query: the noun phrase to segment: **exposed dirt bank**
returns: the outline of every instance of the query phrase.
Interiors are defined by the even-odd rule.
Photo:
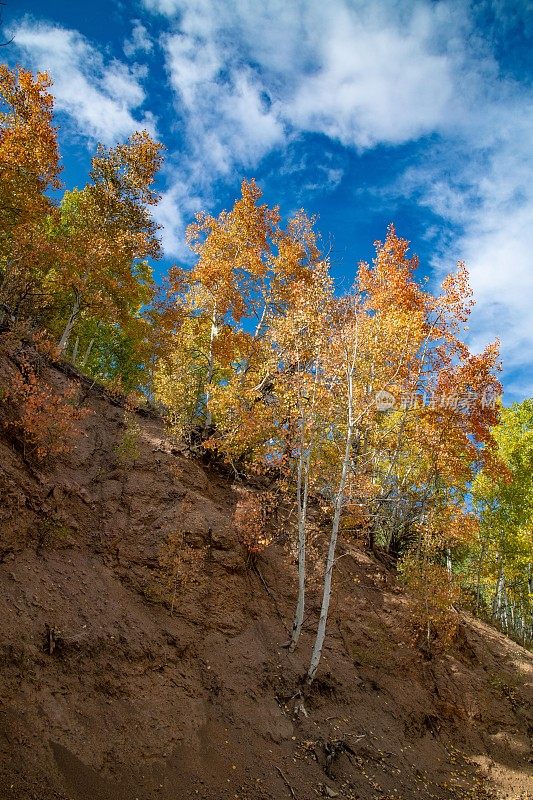
[[[81,382],[78,387],[91,411],[74,450],[47,469],[29,465],[5,436],[0,444],[0,797],[23,800],[179,800],[183,798],[309,800],[320,795],[344,798],[533,798],[533,771],[531,762],[533,657],[495,631],[465,615],[453,651],[428,660],[408,642],[405,631],[410,601],[375,559],[348,542],[341,542],[327,646],[316,687],[301,706],[298,681],[306,666],[318,598],[313,596],[300,652],[292,655],[283,648],[294,600],[295,574],[282,545],[272,545],[260,559],[261,577],[249,568],[231,523],[235,496],[228,481],[172,449],[158,420],[137,414],[138,440],[134,453],[123,453],[124,410]],[[46,378],[60,388],[74,381],[51,367]],[[9,381],[13,363],[0,363],[0,383]]]

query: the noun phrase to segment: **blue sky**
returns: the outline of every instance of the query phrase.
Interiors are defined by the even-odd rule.
[[[391,220],[421,258],[421,271],[435,282],[461,258],[468,263],[477,301],[468,332],[472,348],[478,349],[498,335],[502,342],[506,402],[533,395],[532,359],[533,337],[533,5],[530,0],[414,1],[374,0],[155,0],[72,2],[11,0],[3,10],[4,34],[16,38],[2,53],[7,62],[49,71],[53,77],[66,186],[84,184],[96,141],[114,144],[142,126],[150,129],[167,147],[166,162],[160,181],[162,200],[157,212],[166,253],[165,263],[189,259],[182,233],[200,207],[215,212],[231,205],[243,177],[256,177],[269,203],[279,203],[285,215],[300,207],[316,214],[338,286],[349,287],[358,260],[371,258],[374,239],[382,238]]]

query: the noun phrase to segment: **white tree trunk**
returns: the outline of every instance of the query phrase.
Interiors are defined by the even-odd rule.
[[[214,341],[218,333],[217,321],[216,302],[213,307],[211,322],[210,339],[208,361],[208,369],[206,379],[206,387],[205,391],[206,405],[206,413],[205,428],[206,430],[212,425],[212,415],[209,407],[210,397],[210,388],[214,374]]]
[[[86,365],[94,344],[94,339],[93,337],[90,341],[83,358],[81,363],[82,367],[85,367]]]
[[[74,325],[79,313],[81,300],[79,292],[75,292],[75,297],[71,312],[68,319],[64,330],[58,344],[58,348],[61,354],[66,350]]]
[[[301,398],[300,394],[300,410],[301,424],[299,457],[298,462],[296,495],[298,516],[298,596],[289,649],[290,653],[294,651],[298,643],[303,625],[305,610],[306,576],[306,545],[307,523],[308,495],[312,455],[315,444],[316,430],[312,430],[315,423],[314,419],[317,383],[319,379],[320,348],[314,358],[315,376],[309,413],[312,421],[309,441],[306,448],[307,421],[309,417],[302,409]]]
[[[306,533],[309,469],[309,458],[304,451],[304,437],[302,433],[298,466],[297,487],[296,493],[298,517],[298,596],[289,649],[292,653],[295,649],[299,640],[303,624],[305,609],[306,563]]]
[[[476,616],[480,612],[481,599],[481,578],[483,566],[485,558],[485,546],[484,542],[480,545],[479,560],[478,558],[476,581],[476,605],[475,610]]]
[[[307,675],[308,684],[312,683],[316,674],[321,657],[325,637],[331,594],[332,577],[338,534],[350,463],[354,424],[353,419],[353,382],[354,362],[347,368],[347,386],[348,422],[345,443],[345,449],[338,488],[335,499],[334,514],[325,571],[322,602],[317,631]]]
[[[446,547],[446,567],[450,580],[452,577],[452,560],[451,551],[450,547]]]
[[[495,594],[493,600],[493,617],[501,622],[502,618],[503,595],[504,577],[503,567],[501,565],[500,567]]]

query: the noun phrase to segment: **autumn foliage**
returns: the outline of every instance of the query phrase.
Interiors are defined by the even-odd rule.
[[[60,169],[49,76],[0,67],[0,331],[11,333],[20,326],[55,343],[53,357],[70,361],[79,370],[119,392],[135,391],[162,410],[172,433],[197,453],[225,462],[243,487],[251,474],[261,476],[289,512],[293,552],[298,566],[298,596],[289,648],[297,647],[306,611],[311,511],[319,510],[323,524],[322,602],[308,678],[313,680],[324,643],[339,537],[348,537],[402,565],[404,579],[415,598],[415,614],[428,644],[451,641],[461,564],[477,570],[477,605],[486,604],[486,582],[496,582],[496,614],[509,621],[511,609],[525,608],[525,583],[518,578],[531,563],[527,542],[531,520],[518,514],[516,499],[504,490],[512,472],[521,480],[520,472],[499,428],[498,342],[472,354],[466,343],[466,325],[473,302],[466,265],[459,263],[435,294],[417,277],[418,261],[392,225],[375,245],[375,259],[356,266],[350,292],[336,293],[314,220],[300,209],[288,220],[265,202],[255,180],[245,181],[232,208],[217,215],[199,213],[186,234],[194,265],[172,267],[157,290],[150,263],[162,254],[153,210],[159,199],[154,186],[162,158],[162,147],[143,130],[113,148],[97,147],[87,185],[52,200],[50,189],[58,190]],[[59,455],[71,445],[80,415],[73,397],[57,395],[25,359],[2,398],[18,410],[7,423],[36,458]],[[271,493],[239,489],[233,525],[248,554],[259,555],[270,543]],[[509,534],[508,516],[495,510],[513,508],[517,557],[510,567],[502,542]],[[134,460],[137,431],[129,415],[118,459]],[[494,520],[502,531],[498,543],[487,531]],[[470,507],[473,481],[477,508]]]
[[[443,565],[431,561],[425,562],[410,556],[401,561],[401,577],[413,600],[409,619],[410,631],[413,641],[417,645],[429,656],[439,651],[445,650],[452,644],[458,628],[459,616],[456,606],[460,598],[460,588]]]
[[[80,432],[78,424],[87,414],[87,410],[78,408],[75,387],[62,392],[45,382],[28,357],[22,354],[18,361],[18,368],[1,399],[2,411],[1,419],[3,427],[21,446],[25,457],[38,462],[42,462],[71,451]]]
[[[247,552],[252,555],[260,553],[272,542],[273,538],[272,532],[268,530],[267,520],[272,507],[273,498],[269,493],[254,491],[238,486],[237,493],[237,501],[233,521],[239,537]]]
[[[83,370],[102,381],[120,378],[126,391],[138,385],[149,357],[150,330],[142,312],[154,295],[151,270],[146,258],[156,258],[161,254],[156,225],[149,209],[159,201],[152,184],[161,162],[161,148],[145,131],[133,134],[128,141],[113,148],[99,147],[92,161],[89,183],[84,188],[65,192],[58,203],[52,201],[49,189],[59,189],[60,168],[49,76],[42,74],[35,76],[23,69],[12,71],[4,66],[0,67],[0,326],[28,322],[35,328],[47,330],[55,339],[58,348]]]

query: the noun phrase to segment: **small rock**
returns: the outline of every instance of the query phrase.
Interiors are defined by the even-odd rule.
[[[332,798],[337,797],[339,796],[339,792],[338,792],[327,785],[324,786],[325,795]]]
[[[84,502],[89,505],[91,504],[91,498],[86,488],[82,487],[80,487],[78,491],[78,495],[82,500]]]

